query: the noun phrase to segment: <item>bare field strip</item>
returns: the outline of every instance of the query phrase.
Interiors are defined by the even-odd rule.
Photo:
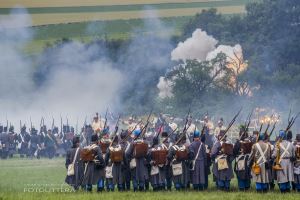
[[[121,12],[90,13],[69,13],[47,14],[31,14],[32,20],[32,26],[51,24],[67,23],[80,22],[88,21],[103,20],[133,19],[144,18],[151,18],[152,16],[147,14],[147,12],[143,11],[119,11]],[[175,9],[156,10],[157,15],[155,15],[152,17],[164,17],[185,16],[191,16],[201,12],[201,11],[205,9],[209,9],[211,7],[204,7],[200,8]],[[230,14],[245,13],[245,6],[226,6],[224,7],[218,7],[216,8],[219,13],[226,14]],[[9,18],[9,16],[5,15],[0,15],[0,20]]]
[[[15,5],[20,5],[27,8],[36,7],[64,7],[87,6],[108,5],[121,5],[142,4],[150,4],[171,3],[181,3],[202,2],[206,2],[221,1],[219,0],[0,0],[0,8],[11,8],[17,6]]]
[[[176,9],[195,8],[208,7],[212,7],[235,6],[241,6],[246,4],[247,0],[228,0],[226,1],[201,2],[185,3],[172,3],[150,4],[145,4],[123,5],[119,5],[97,6],[91,6],[69,7],[50,7],[32,8],[28,8],[27,11],[30,14],[45,14],[50,13],[48,14],[61,13],[85,13],[89,12],[93,13],[98,12],[109,12],[132,11],[153,10]],[[9,14],[12,10],[9,8],[0,8],[0,14]]]

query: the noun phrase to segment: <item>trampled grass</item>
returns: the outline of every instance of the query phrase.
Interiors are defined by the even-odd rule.
[[[294,200],[299,199],[300,194],[293,192],[289,194],[280,194],[277,187],[275,191],[264,194],[256,193],[253,189],[248,192],[239,192],[237,188],[236,178],[232,182],[232,192],[221,192],[216,189],[210,177],[210,181],[209,190],[202,192],[195,192],[191,190],[184,192],[178,192],[174,191],[168,192],[151,192],[153,191],[139,193],[127,192],[120,193],[118,192],[111,193],[105,192],[99,194],[94,191],[92,194],[81,191],[73,192],[69,186],[63,185],[66,171],[63,158],[58,158],[51,160],[46,159],[34,160],[15,158],[10,160],[0,160],[0,199],[47,199],[51,200],[66,199],[97,199],[116,200],[114,199],[126,200],[130,199],[137,200],[180,200],[184,199],[195,200],[203,199],[208,200],[216,199],[227,200],[235,199],[240,200],[258,200],[262,199],[267,200],[281,199],[290,200]],[[48,189],[33,190],[27,188],[43,188],[45,185]],[[51,190],[51,188],[58,188],[55,190]]]

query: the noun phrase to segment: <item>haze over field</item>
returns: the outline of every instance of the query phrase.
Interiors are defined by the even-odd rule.
[[[78,119],[82,122],[86,115],[92,115],[96,111],[105,112],[106,108],[110,107],[112,111],[121,111],[122,105],[120,104],[122,91],[120,90],[134,87],[137,101],[140,93],[147,92],[143,89],[147,83],[147,76],[139,81],[139,85],[132,85],[131,79],[136,79],[143,70],[160,70],[164,69],[169,61],[169,54],[172,46],[167,42],[163,42],[159,43],[159,39],[154,37],[145,37],[141,38],[137,36],[131,41],[127,52],[116,61],[109,60],[106,54],[106,49],[96,44],[87,46],[79,42],[72,42],[64,44],[54,49],[44,53],[37,59],[40,65],[37,69],[33,67],[35,64],[31,57],[27,57],[21,50],[24,45],[32,40],[34,33],[29,29],[22,27],[31,25],[31,19],[24,9],[22,15],[16,15],[12,14],[9,20],[0,21],[0,25],[10,24],[18,22],[18,28],[11,29],[7,28],[0,28],[1,37],[0,50],[5,53],[0,58],[0,63],[1,85],[0,90],[1,94],[0,107],[2,111],[1,118],[4,122],[6,118],[17,124],[19,119],[23,119],[28,123],[30,116],[33,122],[38,123],[42,115],[51,122],[52,116],[57,119],[62,115],[67,115],[70,122],[74,122]],[[164,26],[158,19],[145,24],[144,30],[157,29],[163,29],[167,32],[172,30]],[[156,12],[146,12],[145,15],[155,18]],[[38,76],[40,81],[35,81]]]

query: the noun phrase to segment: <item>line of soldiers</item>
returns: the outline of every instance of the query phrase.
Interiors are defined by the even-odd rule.
[[[40,131],[36,130],[32,125],[28,133],[26,126],[24,125],[20,128],[20,132],[16,133],[13,125],[4,127],[5,126],[0,125],[0,157],[3,159],[12,158],[15,154],[19,154],[21,158],[26,157],[30,158],[34,158],[47,157],[51,159],[55,156],[65,156],[67,151],[72,145],[72,140],[75,134],[73,128],[67,125],[63,125],[62,129],[60,133],[58,127],[54,127],[51,129],[47,130],[47,127],[44,125],[41,126]]]
[[[233,145],[227,137],[228,128],[224,127],[224,120],[220,120],[215,131],[207,116],[201,123],[204,125],[200,131],[189,117],[181,132],[173,119],[168,123],[160,116],[153,127],[149,127],[149,121],[142,123],[131,118],[126,122],[128,127],[118,133],[118,121],[114,131],[110,131],[108,127],[96,116],[92,125],[93,130],[88,144],[86,139],[74,137],[72,147],[67,153],[65,166],[67,170],[66,182],[71,185],[77,190],[81,188],[87,191],[92,191],[92,186],[96,185],[97,191],[114,191],[116,186],[119,191],[130,190],[132,186],[134,191],[142,191],[149,190],[150,184],[154,191],[171,190],[173,186],[177,190],[186,190],[192,186],[195,191],[208,189],[208,178],[211,173],[217,188],[226,191],[230,191],[230,183],[236,174],[239,190],[244,191],[250,189],[251,181],[255,183],[257,192],[266,192],[273,189],[276,180],[281,192],[290,192],[291,186],[300,193],[300,134],[296,135],[296,140],[292,143],[292,133],[288,130],[279,132],[276,142],[270,142],[270,135],[266,132],[253,131],[251,136],[248,132],[248,128],[244,126],[240,127],[239,137]]]

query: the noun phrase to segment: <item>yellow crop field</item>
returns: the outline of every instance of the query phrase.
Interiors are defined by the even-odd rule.
[[[163,17],[186,16],[191,16],[202,11],[204,9],[210,9],[203,6],[203,8],[195,8],[173,9],[168,9],[156,10],[154,15],[149,15],[144,11],[130,11],[108,12],[102,12],[104,13],[99,12],[77,13],[58,13],[52,14],[54,13],[46,14],[31,14],[32,20],[32,25],[36,26],[37,25],[53,24],[66,23],[80,22],[100,20],[107,20],[130,19],[144,18],[159,17]],[[226,6],[224,7],[217,7],[217,11],[220,13],[225,14],[241,13],[245,12],[245,6]],[[0,15],[0,20],[10,16],[4,15]]]
[[[11,8],[16,6],[17,5],[22,6],[27,8],[36,7],[65,7],[86,6],[91,6],[112,5],[122,5],[143,4],[150,4],[171,3],[181,3],[202,2],[206,2],[221,1],[219,0],[0,0],[0,8]]]

